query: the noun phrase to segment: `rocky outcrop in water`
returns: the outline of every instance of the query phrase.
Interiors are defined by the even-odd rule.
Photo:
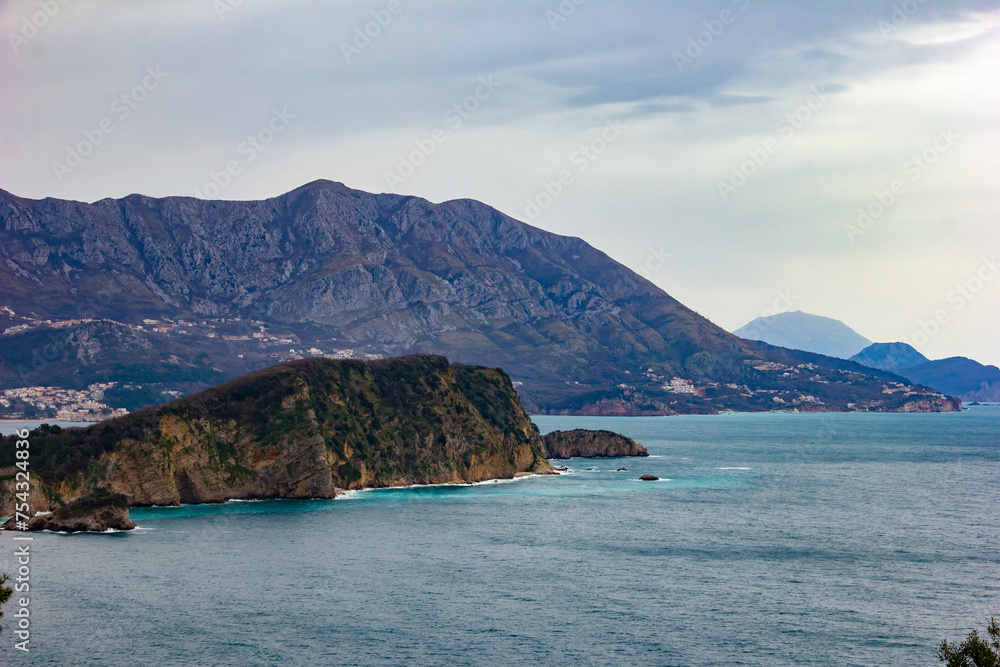
[[[106,532],[110,530],[130,530],[136,527],[130,519],[125,495],[104,496],[95,494],[58,508],[50,514],[35,516],[27,522],[27,531],[80,532]],[[9,520],[4,525],[4,530],[19,530],[16,520]]]
[[[81,429],[37,429],[30,434],[33,475],[43,492],[33,494],[35,511],[55,509],[92,494],[123,497],[128,506],[221,502],[230,499],[297,498],[334,498],[338,490],[511,478],[522,472],[551,473],[537,430],[520,403],[509,378],[500,370],[449,363],[444,357],[425,355],[366,362],[313,359],[279,364],[181,400]],[[0,440],[0,467],[14,463],[14,437]],[[12,514],[13,478],[8,476],[0,500],[0,513]]]
[[[553,431],[543,436],[542,440],[545,453],[548,458],[559,459],[567,459],[577,457],[602,457],[649,456],[648,452],[642,445],[623,435],[605,430],[576,429],[569,431]]]

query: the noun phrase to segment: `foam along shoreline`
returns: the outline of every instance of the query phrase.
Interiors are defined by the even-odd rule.
[[[417,484],[380,487],[366,487],[359,489],[344,490],[332,500],[353,498],[362,493],[371,492],[382,492],[422,488],[449,487],[471,487],[483,485],[503,484],[517,482],[535,477],[550,477],[554,475],[562,475],[567,473],[562,471],[539,473],[525,472],[515,473],[514,478],[498,478],[474,482],[447,482],[428,484]]]
[[[110,527],[102,531],[54,531],[47,528],[36,532],[38,533],[46,533],[56,535],[104,535],[121,533],[128,534],[140,529],[137,525],[134,529],[116,529]],[[149,530],[144,528],[143,530]]]
[[[255,498],[247,499],[231,498],[219,503],[195,503],[191,504],[135,506],[136,510],[149,508],[166,509],[184,507],[218,506],[234,503],[244,503],[265,502],[275,500],[285,500],[301,502],[322,501],[333,501],[354,496],[359,493],[373,491],[388,491],[418,488],[449,487],[447,486],[464,487],[515,482],[529,477],[542,476],[552,476],[553,473],[523,473],[516,473],[514,478],[498,478],[476,482],[447,482],[428,484],[417,484],[381,487],[364,487],[360,489],[337,489],[337,494],[335,498],[316,497],[312,498]],[[561,471],[554,474],[566,474]]]
[[[538,477],[569,474],[561,471],[554,473],[517,473],[514,478],[498,478],[474,482],[448,482],[429,484],[418,484],[382,487],[366,487],[359,489],[338,489],[335,498],[316,497],[312,498],[257,498],[245,499],[233,498],[217,503],[183,503],[176,505],[134,505],[129,509],[177,509],[191,507],[217,507],[229,504],[266,502],[271,501],[284,501],[303,502],[326,501],[333,502],[337,500],[355,498],[358,494],[370,492],[404,490],[413,488],[456,487],[470,487],[484,485],[511,483],[534,477]]]

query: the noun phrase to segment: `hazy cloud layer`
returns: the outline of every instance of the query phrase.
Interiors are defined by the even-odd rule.
[[[416,194],[434,200],[474,197],[546,230],[583,237],[725,328],[733,329],[771,309],[798,309],[841,319],[873,341],[909,340],[930,358],[960,355],[999,365],[1000,285],[997,173],[1000,169],[1000,2],[600,2],[277,2],[222,0],[215,2],[5,2],[0,8],[5,44],[0,66],[1,187],[23,196],[92,200],[134,192],[241,199],[270,197],[321,177],[362,189]]]

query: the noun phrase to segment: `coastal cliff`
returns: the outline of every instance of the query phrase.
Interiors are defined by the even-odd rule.
[[[33,511],[62,510],[89,496],[121,497],[128,506],[170,505],[221,502],[231,499],[295,498],[334,498],[340,490],[420,484],[475,482],[533,472],[553,472],[543,453],[538,431],[522,407],[509,377],[499,369],[452,364],[441,356],[417,355],[369,362],[308,359],[273,366],[183,399],[81,429],[38,428],[29,436],[34,487],[31,495]],[[0,515],[13,514],[13,474],[1,476]],[[0,439],[0,467],[14,465],[14,438]]]
[[[610,431],[600,430],[577,429],[570,431],[553,431],[542,437],[543,447],[547,458],[566,459],[577,457],[619,457],[636,456],[641,457],[650,455],[644,447],[630,438]]]

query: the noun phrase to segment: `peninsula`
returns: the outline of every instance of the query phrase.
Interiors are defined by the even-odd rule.
[[[40,428],[30,434],[32,477],[30,503],[33,511],[53,511],[33,521],[35,529],[90,530],[130,526],[126,507],[221,502],[232,499],[335,498],[342,490],[442,483],[467,483],[514,477],[521,473],[554,473],[543,452],[540,434],[521,405],[510,378],[501,370],[452,363],[437,355],[417,355],[373,361],[309,359],[275,365],[183,399],[80,429]],[[0,438],[0,515],[14,514],[15,437]]]

